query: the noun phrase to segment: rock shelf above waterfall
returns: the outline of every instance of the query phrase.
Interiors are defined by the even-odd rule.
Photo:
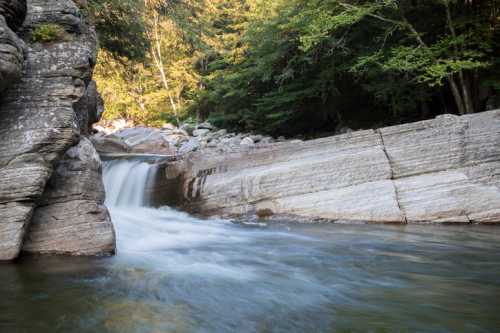
[[[177,161],[166,163],[164,177],[179,184],[177,201],[184,210],[207,216],[237,217],[246,216],[255,217],[290,216],[302,219],[350,222],[393,223],[500,223],[500,110],[476,114],[463,116],[443,115],[435,119],[374,130],[365,130],[309,141],[289,141],[248,146],[243,145],[226,152],[216,149],[201,149],[178,157]]]

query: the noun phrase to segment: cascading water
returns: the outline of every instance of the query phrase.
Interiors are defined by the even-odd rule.
[[[103,169],[104,179],[104,183],[106,191],[106,205],[110,207],[143,207],[148,205],[149,199],[146,194],[146,188],[153,181],[156,174],[157,168],[150,163],[140,160],[112,160],[104,162]]]
[[[158,209],[147,207],[149,200],[145,193],[155,175],[156,165],[138,160],[105,161],[104,176],[108,204],[117,235],[118,255],[112,258],[98,259],[50,258],[0,268],[0,332],[95,332],[126,333],[149,332],[214,332],[218,333],[289,332],[495,332],[500,326],[498,311],[500,304],[500,230],[496,228],[411,226],[338,225],[328,224],[299,225],[285,222],[254,227],[217,220],[201,220],[166,207]]]

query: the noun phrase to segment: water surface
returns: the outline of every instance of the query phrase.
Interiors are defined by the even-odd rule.
[[[142,187],[152,171],[142,163],[130,162],[128,166],[107,164],[105,178],[110,207],[118,238],[118,253],[117,257],[96,259],[54,258],[24,258],[17,265],[0,265],[0,332],[110,332],[117,333],[148,332],[404,332],[496,332],[500,330],[500,228],[491,227],[339,225],[330,224],[298,225],[287,222],[255,226],[215,220],[203,221],[168,208],[158,209],[142,207],[147,200],[139,194],[141,189],[121,182],[132,182]]]

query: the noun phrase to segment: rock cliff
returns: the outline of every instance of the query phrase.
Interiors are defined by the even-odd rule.
[[[432,120],[373,130],[360,131],[312,141],[278,143],[245,148],[229,154],[194,152],[185,159],[168,165],[166,174],[181,178],[184,207],[192,212],[208,215],[234,216],[251,215],[255,216],[288,215],[301,218],[337,221],[360,221],[376,223],[500,223],[500,110],[483,113],[463,116],[444,115]]]
[[[96,35],[94,30],[86,21],[81,9],[72,0],[28,0],[27,5],[21,0],[0,0],[0,35],[9,37],[0,38],[0,51],[7,48],[8,52],[0,52],[0,89],[5,90],[1,93],[0,110],[0,176],[2,180],[0,184],[0,260],[11,260],[19,255],[26,237],[26,251],[32,252],[78,254],[110,253],[114,251],[114,234],[106,209],[102,204],[103,198],[102,186],[100,178],[100,162],[88,140],[81,141],[82,135],[88,133],[88,123],[95,120],[99,102],[91,78],[96,56]],[[34,31],[49,24],[64,30],[56,38],[40,42],[33,38]],[[91,176],[95,183],[77,187],[71,178],[86,179]],[[45,237],[66,237],[67,242],[57,243]],[[33,215],[35,222],[31,236],[30,225]],[[27,9],[25,21],[21,20],[23,9]],[[51,177],[50,186],[46,188],[47,183]]]

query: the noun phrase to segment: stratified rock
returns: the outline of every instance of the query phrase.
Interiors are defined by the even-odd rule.
[[[400,205],[410,222],[500,222],[500,194],[499,187],[500,135],[500,110],[461,117],[446,115],[433,120],[398,126],[381,130],[396,180],[396,185],[400,198]]]
[[[284,143],[244,149],[226,155],[202,153],[195,153],[190,156],[186,164],[190,167],[184,177],[184,196],[187,201],[187,208],[199,213],[208,214],[219,214],[231,216],[252,213],[265,209],[276,214],[292,214],[300,216],[330,219],[339,219],[402,222],[404,218],[398,206],[390,169],[379,134],[370,130],[345,135],[299,143]],[[377,188],[377,200],[368,203],[372,192],[367,192],[370,187]],[[365,197],[365,201],[360,201],[360,196]]]
[[[14,203],[0,204],[0,215],[1,219],[0,224],[0,259],[5,260],[9,260],[17,257],[19,253],[23,240],[27,225],[26,221],[30,220],[32,215],[33,207],[32,205],[28,204],[13,202]]]
[[[15,259],[21,248],[21,242],[16,242],[24,237],[30,221],[30,212],[41,198],[47,181],[53,172],[53,166],[66,150],[78,142],[80,133],[77,115],[73,106],[83,97],[90,80],[96,55],[96,32],[88,26],[75,3],[70,0],[30,0],[28,4],[28,13],[22,30],[24,36],[30,36],[30,31],[41,24],[54,23],[64,27],[68,35],[64,40],[55,40],[47,44],[26,42],[26,63],[23,75],[20,81],[4,92],[0,105],[0,175],[0,210],[2,214],[0,221],[0,244],[15,244],[9,251],[0,251],[0,260]]]
[[[500,110],[458,117],[447,114],[431,120],[374,130],[362,131],[311,141],[295,141],[241,148],[231,153],[223,154],[207,151],[191,153],[183,164],[175,163],[185,169],[181,177],[184,207],[194,212],[208,215],[239,216],[245,215],[270,216],[275,214],[297,216],[302,218],[385,223],[389,222],[410,223],[500,223]]]
[[[107,209],[104,205],[105,194],[102,179],[100,158],[89,140],[83,137],[79,144],[69,149],[59,162],[46,188],[39,205],[34,212],[33,219],[22,250],[31,253],[78,255],[103,255],[115,253],[115,233]]]

